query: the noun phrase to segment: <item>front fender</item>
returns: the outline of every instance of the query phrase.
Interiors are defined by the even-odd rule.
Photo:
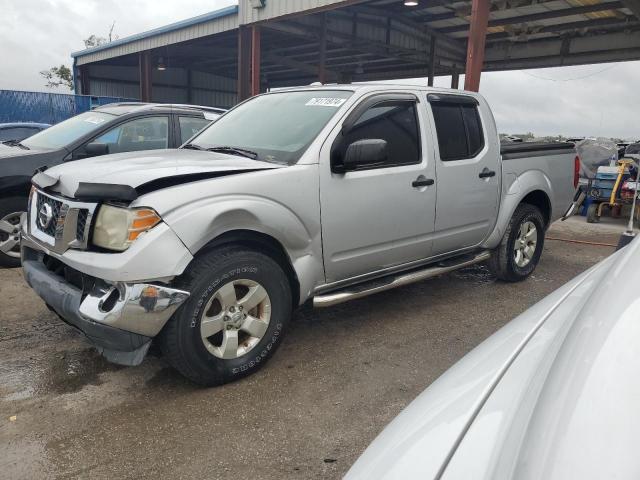
[[[252,231],[267,235],[277,241],[286,252],[300,282],[300,301],[304,302],[311,294],[317,283],[325,277],[321,253],[320,226],[314,221],[305,221],[289,207],[270,199],[249,195],[226,195],[222,197],[210,197],[170,212],[164,219],[175,232],[194,256],[207,244],[226,233],[239,230]]]
[[[502,197],[501,204],[495,228],[487,239],[482,245],[483,248],[493,249],[499,244],[503,237],[507,227],[517,207],[527,195],[535,191],[542,191],[547,197],[550,206],[552,205],[551,200],[554,196],[552,183],[548,176],[541,170],[528,170],[516,178],[509,184],[505,184],[505,190]],[[552,211],[549,218],[553,218]]]

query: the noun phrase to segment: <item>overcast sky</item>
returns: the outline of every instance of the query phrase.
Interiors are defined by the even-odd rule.
[[[623,63],[482,74],[481,90],[492,106],[500,132],[508,133],[523,133],[531,131],[538,135],[561,134],[572,136],[603,136],[640,138],[639,110],[637,86],[640,82],[640,62]],[[70,53],[83,48],[83,39],[91,35],[106,36],[112,21],[116,22],[114,33],[124,37],[236,3],[235,0],[182,0],[174,2],[142,0],[0,0],[0,89],[31,90],[45,91],[44,82],[38,72],[55,65],[71,65]],[[436,85],[449,86],[449,79],[443,77],[436,80]]]

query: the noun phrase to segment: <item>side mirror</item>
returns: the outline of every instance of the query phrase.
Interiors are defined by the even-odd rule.
[[[99,143],[96,142],[92,143],[88,143],[84,148],[84,152],[87,157],[91,157],[104,155],[109,154],[109,148],[108,144],[104,143]]]
[[[387,141],[380,139],[364,139],[352,143],[348,146],[343,159],[343,167],[345,171],[359,170],[363,169],[370,168],[384,164],[388,160]]]

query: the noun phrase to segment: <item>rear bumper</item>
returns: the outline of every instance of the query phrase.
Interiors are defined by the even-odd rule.
[[[115,363],[126,365],[137,365],[142,361],[150,345],[152,338],[157,335],[174,312],[189,296],[188,292],[148,283],[109,282],[74,272],[81,277],[82,289],[77,282],[72,283],[64,277],[51,271],[45,263],[46,249],[39,247],[37,243],[23,233],[21,249],[24,275],[27,282],[40,297],[66,322],[82,331],[93,345],[109,360]]]

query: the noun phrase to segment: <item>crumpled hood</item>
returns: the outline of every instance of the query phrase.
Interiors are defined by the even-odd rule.
[[[155,150],[108,155],[70,162],[51,168],[45,172],[52,180],[51,190],[73,197],[80,183],[90,183],[124,185],[137,189],[158,180],[179,178],[181,180],[173,183],[182,183],[215,176],[251,171],[280,168],[285,166],[219,153],[182,149],[168,150]]]

